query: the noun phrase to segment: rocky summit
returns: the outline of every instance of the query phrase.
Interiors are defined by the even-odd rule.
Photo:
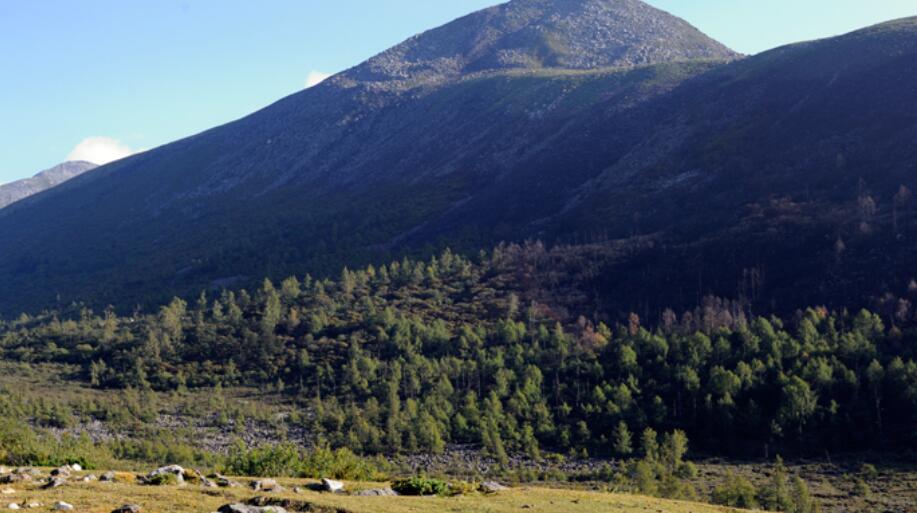
[[[637,0],[513,0],[513,1],[474,13],[439,28],[428,31],[386,51],[336,78],[334,82],[340,84],[358,82],[371,83],[394,89],[440,82],[447,79],[488,71],[537,70],[549,68],[582,70],[645,65],[701,59],[729,59],[737,57],[736,53],[705,35],[685,21]]]

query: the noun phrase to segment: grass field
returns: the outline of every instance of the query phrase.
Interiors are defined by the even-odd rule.
[[[4,493],[0,498],[4,510],[13,502],[24,506],[31,502],[40,502],[40,511],[50,510],[55,502],[62,501],[72,504],[77,512],[94,513],[107,513],[129,502],[141,506],[143,513],[209,513],[228,503],[243,502],[260,495],[294,500],[298,510],[322,513],[505,513],[525,511],[559,513],[622,513],[629,512],[672,513],[711,513],[737,510],[695,503],[663,500],[632,495],[556,489],[541,487],[521,487],[489,495],[475,494],[452,497],[361,497],[305,491],[298,493],[292,491],[294,487],[306,485],[315,481],[288,479],[278,481],[288,489],[283,493],[256,492],[245,486],[249,480],[238,479],[244,486],[235,488],[207,488],[191,483],[180,486],[149,486],[132,483],[72,482],[52,490],[41,490],[39,482],[0,486],[0,490],[8,488],[15,490],[13,494]],[[358,484],[348,483],[348,490],[381,486],[373,483]]]
[[[297,405],[279,393],[248,388],[228,388],[216,393],[211,389],[193,389],[181,394],[149,392],[136,400],[151,416],[146,420],[136,416],[138,406],[127,400],[128,394],[90,388],[76,379],[78,368],[61,365],[30,365],[0,361],[0,403],[10,425],[35,423],[48,408],[74,412],[68,426],[44,430],[48,436],[89,435],[97,448],[85,462],[102,469],[115,468],[144,473],[162,464],[175,463],[208,471],[225,469],[226,450],[237,439],[255,447],[283,442],[306,443],[308,433],[295,430],[298,424],[290,419]],[[598,465],[614,461],[544,458],[538,462],[518,461],[520,470],[529,462],[546,471],[539,486],[528,484],[499,496],[476,496],[441,499],[333,497],[319,494],[286,494],[282,496],[342,508],[353,513],[376,512],[520,511],[598,512],[637,511],[687,512],[726,511],[710,506],[596,492],[620,485],[612,478],[589,474]],[[803,477],[824,513],[874,512],[917,513],[917,460],[910,453],[832,455],[832,460],[787,461],[789,473]],[[128,501],[144,505],[144,511],[211,511],[228,502],[256,497],[249,489],[209,490],[196,486],[156,488],[119,483],[113,484],[72,482],[59,490],[41,491],[36,483],[8,485],[17,493],[0,496],[0,513],[11,503],[41,502],[46,512],[57,499],[73,503],[79,511],[108,512]],[[420,473],[446,479],[491,479],[521,483],[533,482],[513,469],[480,472],[475,454],[458,451],[438,458],[392,458],[377,479],[412,476]],[[698,476],[684,481],[697,491],[698,499],[710,502],[714,488],[722,484],[729,474],[741,475],[761,490],[771,482],[773,461],[732,461],[717,459],[697,462]],[[119,439],[153,443],[161,449],[148,454],[120,455],[106,449],[106,444]],[[233,417],[240,411],[249,421],[244,430],[226,428],[215,421],[221,411]],[[101,422],[88,413],[95,409],[88,404],[105,405],[107,419]],[[866,461],[878,468],[874,476],[864,476],[861,467]],[[18,460],[18,464],[49,464],[40,459]],[[292,480],[291,485],[306,483]]]

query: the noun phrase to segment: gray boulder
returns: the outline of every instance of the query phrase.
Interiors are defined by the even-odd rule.
[[[51,489],[59,487],[64,485],[67,481],[62,477],[52,477],[41,487],[44,489]]]
[[[200,471],[196,469],[192,469],[195,476],[199,479],[201,483],[204,487],[213,488],[218,487],[217,483],[209,479]]]
[[[360,490],[352,494],[355,496],[373,497],[374,496],[396,496],[399,494],[391,488],[379,488],[375,489]]]
[[[148,481],[152,480],[161,475],[166,474],[170,474],[174,475],[178,484],[184,484],[184,477],[185,469],[178,465],[169,465],[167,466],[161,467],[151,472],[146,476],[146,480]]]
[[[214,479],[216,483],[219,487],[238,487],[242,485],[240,483],[231,479],[226,476],[219,474],[214,474]]]
[[[70,477],[71,471],[68,466],[64,466],[52,470],[50,473],[51,476],[65,477]]]
[[[100,481],[103,482],[114,482],[115,480],[115,473],[112,471],[107,471],[100,477]]]
[[[284,488],[278,483],[273,479],[262,479],[251,482],[251,488],[256,491],[273,492],[283,492]]]
[[[480,484],[479,490],[484,493],[496,493],[500,491],[508,490],[508,487],[494,481],[485,481]]]
[[[339,493],[344,491],[344,484],[343,482],[325,478],[322,478],[321,481],[322,487],[324,491],[332,493]]]
[[[32,481],[32,477],[29,473],[24,473],[14,472],[0,477],[0,483],[7,484],[28,481]]]
[[[218,513],[287,513],[287,509],[276,506],[256,506],[237,503],[225,505],[219,508]]]

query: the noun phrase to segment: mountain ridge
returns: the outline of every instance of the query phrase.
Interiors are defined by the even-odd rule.
[[[98,166],[92,163],[84,161],[68,161],[47,169],[27,178],[4,184],[0,184],[0,209],[44,191],[57,186]]]

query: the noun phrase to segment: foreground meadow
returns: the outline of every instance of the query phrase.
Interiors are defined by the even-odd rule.
[[[308,489],[315,481],[291,479],[278,480],[287,490],[279,493],[256,492],[248,486],[250,479],[238,478],[242,486],[231,488],[205,488],[198,484],[151,486],[125,481],[130,474],[119,474],[119,482],[71,482],[54,489],[41,489],[41,480],[25,484],[2,485],[8,490],[2,495],[3,510],[14,504],[27,508],[29,503],[40,503],[34,508],[43,511],[51,510],[59,500],[71,504],[76,512],[95,513],[109,513],[126,504],[137,504],[143,513],[203,513],[216,511],[223,505],[249,501],[256,497],[268,497],[272,500],[285,501],[289,511],[349,513],[485,513],[504,513],[526,511],[561,513],[617,513],[645,511],[655,513],[707,513],[737,511],[733,509],[696,503],[665,500],[632,495],[524,486],[486,495],[477,493],[451,497],[364,497],[317,492]],[[378,483],[346,483],[348,491],[379,487]]]

